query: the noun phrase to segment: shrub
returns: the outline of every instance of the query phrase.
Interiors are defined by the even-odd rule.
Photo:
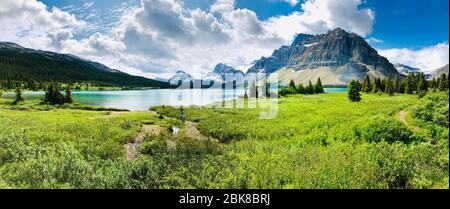
[[[15,92],[16,93],[16,97],[14,103],[13,101],[13,105],[16,105],[20,102],[24,101],[24,98],[22,97],[22,93],[21,89],[17,88]]]
[[[126,129],[131,129],[133,125],[131,121],[127,120],[124,121],[120,124],[121,128]]]
[[[392,119],[384,117],[375,117],[369,121],[361,128],[360,133],[361,137],[369,142],[379,142],[384,141],[390,143],[398,142],[409,143],[412,141],[412,135],[413,135],[412,131],[407,128],[404,124],[399,121]]]
[[[449,97],[448,93],[434,93],[423,98],[423,103],[416,107],[413,112],[413,116],[424,122],[437,124],[444,127],[449,127]]]
[[[348,93],[348,97],[351,102],[360,102],[361,100],[361,95],[360,93],[361,89],[357,82],[358,81],[352,80],[350,84],[348,86],[349,91]]]
[[[60,104],[60,105],[65,103],[65,99],[63,95],[61,93],[57,84],[50,84],[47,90],[43,99],[43,103],[53,105]]]

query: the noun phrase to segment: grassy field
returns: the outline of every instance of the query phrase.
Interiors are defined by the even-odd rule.
[[[278,116],[271,120],[261,120],[258,115],[264,108],[244,109],[232,109],[191,107],[185,109],[187,120],[193,122],[184,124],[175,119],[179,114],[179,108],[159,107],[147,112],[118,112],[108,109],[98,109],[80,105],[71,105],[55,108],[30,102],[14,107],[9,100],[0,100],[0,188],[445,188],[449,188],[448,111],[448,94],[439,94],[421,99],[412,95],[400,95],[392,97],[384,95],[364,95],[361,103],[350,103],[344,93],[332,93],[314,96],[297,95],[279,99]],[[127,161],[124,145],[133,142],[140,133],[145,135],[139,147],[139,158]],[[159,128],[158,134],[141,132],[148,127]],[[176,137],[172,136],[171,130],[174,125],[182,128]],[[447,119],[439,117],[447,114]]]

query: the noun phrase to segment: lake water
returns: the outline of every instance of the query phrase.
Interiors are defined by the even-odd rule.
[[[224,100],[235,99],[245,94],[243,90],[232,91],[234,90],[209,89],[179,90],[164,89],[154,89],[150,90],[117,91],[76,91],[72,92],[73,98],[75,102],[90,105],[124,109],[135,111],[142,111],[147,110],[151,107],[164,105],[171,106],[182,106],[197,105],[199,106],[206,105]],[[45,92],[24,92],[23,97],[27,100],[39,100],[44,96]],[[324,88],[327,93],[347,92],[347,89],[343,88]],[[13,98],[15,94],[12,91],[7,93],[3,93],[2,97]]]

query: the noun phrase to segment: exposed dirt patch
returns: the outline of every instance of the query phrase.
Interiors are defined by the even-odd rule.
[[[422,129],[420,127],[409,124],[407,120],[407,117],[409,113],[407,111],[403,110],[399,113],[399,120],[403,123],[408,127],[412,129],[414,131],[418,131]]]
[[[184,124],[186,125],[185,130],[185,136],[191,138],[196,139],[202,141],[206,141],[210,140],[211,141],[219,142],[220,141],[211,137],[208,137],[202,134],[201,133],[197,128],[197,124],[193,122],[188,121]]]
[[[160,126],[154,125],[143,125],[142,129],[138,134],[133,140],[133,141],[124,145],[124,148],[126,152],[126,159],[129,160],[134,160],[138,157],[139,153],[139,148],[143,141],[144,141],[146,134],[154,135],[158,135],[162,132],[162,128]]]
[[[166,143],[169,151],[173,151],[176,150],[176,142],[173,140],[167,140]]]
[[[129,114],[131,112],[108,112],[108,114],[92,117],[91,119],[111,119],[117,116]]]

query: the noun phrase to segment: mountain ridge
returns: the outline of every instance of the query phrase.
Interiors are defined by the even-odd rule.
[[[136,86],[162,88],[171,88],[168,83],[142,77],[130,75],[118,70],[110,68],[98,62],[91,61],[71,54],[63,54],[49,51],[37,50],[23,47],[15,43],[7,42],[0,42],[0,80],[29,81],[70,83],[79,82],[90,82],[104,85],[123,86]]]
[[[447,74],[448,76],[449,72],[449,64],[448,64],[444,66],[434,70],[430,72],[430,77],[432,78],[436,78],[442,75],[443,74]]]
[[[339,85],[346,84],[353,79],[357,79],[362,81],[367,74],[372,77],[384,77],[397,75],[403,77],[387,59],[383,57],[362,38],[358,35],[353,33],[348,33],[340,27],[325,34],[314,35],[304,34],[297,35],[292,44],[288,46],[283,46],[275,50],[270,57],[264,57],[255,61],[253,66],[248,69],[248,73],[263,73],[272,74],[276,71],[282,83],[287,84],[291,79],[298,83],[306,83],[310,80],[315,80],[320,76],[323,83],[327,85]]]
[[[394,65],[394,66],[400,74],[407,75],[411,73],[416,74],[420,73],[421,71],[422,73],[421,69],[413,67],[403,64],[398,63]]]

